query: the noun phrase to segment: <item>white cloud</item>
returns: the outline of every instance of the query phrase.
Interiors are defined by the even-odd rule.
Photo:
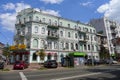
[[[0,16],[0,23],[4,29],[11,31],[14,31],[16,19],[17,12],[18,12],[26,8],[30,8],[31,6],[27,4],[21,3],[15,3],[17,4],[10,3],[6,3],[8,4],[2,5],[2,6],[5,11],[9,10],[13,10],[11,14],[11,12],[7,13],[9,12],[5,13],[1,13]]]
[[[2,5],[5,10],[11,10],[15,8],[15,5],[13,3],[9,3],[5,5]]]
[[[61,4],[59,3],[63,2],[63,0],[39,0],[42,1],[47,4],[49,3],[52,4]]]
[[[85,3],[80,3],[81,6],[91,6],[92,4],[92,2],[83,2]]]
[[[104,4],[100,6],[97,10],[99,13],[103,13],[104,15],[105,16],[111,18],[120,22],[120,9],[119,11],[120,7],[120,1],[118,0],[110,0],[109,2]]]

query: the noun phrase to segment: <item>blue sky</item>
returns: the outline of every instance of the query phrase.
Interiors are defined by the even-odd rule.
[[[6,44],[7,42],[12,45],[13,43],[14,29],[15,21],[15,17],[20,10],[27,8],[32,7],[32,8],[41,9],[45,11],[50,14],[51,14],[65,18],[77,21],[79,20],[81,22],[86,23],[91,19],[96,18],[100,18],[104,16],[106,16],[112,18],[116,20],[120,20],[120,18],[118,17],[120,14],[116,14],[120,12],[119,10],[120,6],[120,1],[118,0],[0,0],[0,42]]]

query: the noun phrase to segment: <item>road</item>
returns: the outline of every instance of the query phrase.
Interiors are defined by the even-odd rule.
[[[118,65],[109,65],[111,66],[107,65],[106,67],[106,65],[94,67],[78,68],[73,68],[57,69],[50,69],[46,70],[30,71],[25,71],[21,70],[9,72],[0,72],[0,80],[120,80],[120,75],[119,77],[120,71],[120,64],[116,64]]]

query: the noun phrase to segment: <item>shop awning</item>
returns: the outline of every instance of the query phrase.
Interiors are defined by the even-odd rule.
[[[74,52],[69,54],[72,55],[76,57],[85,57],[86,55],[86,53],[82,52]]]

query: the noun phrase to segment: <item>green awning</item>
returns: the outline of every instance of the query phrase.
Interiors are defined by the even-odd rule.
[[[86,55],[86,53],[82,52],[74,52],[69,54],[72,55],[76,57],[85,57]]]

